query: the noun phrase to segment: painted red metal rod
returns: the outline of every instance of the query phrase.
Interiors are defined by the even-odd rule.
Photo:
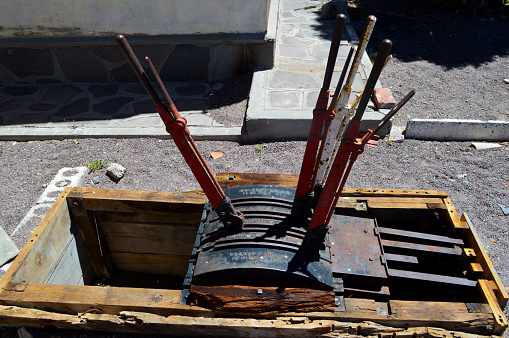
[[[343,177],[352,153],[357,150],[354,144],[360,129],[361,119],[366,106],[365,103],[362,110],[358,107],[356,113],[350,122],[343,137],[326,182],[317,204],[315,211],[308,229],[313,229],[321,225],[327,224],[327,220],[329,219],[335,208],[334,202],[336,194],[341,194],[338,188],[343,180]],[[389,54],[392,44],[389,40],[383,40],[366,85],[363,95],[371,95],[376,82],[383,68],[385,61]]]
[[[149,59],[148,60],[149,67],[168,106],[164,105],[127,41],[123,35],[117,35],[116,41],[131,65],[136,74],[154,103],[159,114],[166,126],[166,130],[172,137],[175,143],[183,156],[216,212],[226,228],[236,231],[242,229],[243,221],[242,215],[236,212],[230,201],[226,196],[214,176],[198,149],[191,136],[187,127],[185,119],[181,117],[178,111],[173,103],[156,71]]]
[[[332,41],[330,49],[323,83],[313,114],[313,119],[309,134],[298,183],[292,213],[295,216],[300,218],[310,212],[310,194],[312,190],[312,179],[317,159],[317,153],[326,121],[331,119],[331,112],[327,110],[330,95],[329,89],[344,27],[346,22],[346,16],[340,13],[336,18]]]
[[[324,125],[322,135],[322,140],[326,140],[330,125],[333,117],[335,113],[334,110],[337,104],[338,97],[342,87],[352,60],[353,54],[355,52],[355,48],[351,47],[348,55],[344,65],[339,79],[330,105],[328,110],[331,114],[329,119],[327,119]],[[314,187],[316,180],[318,172],[317,168],[318,164],[318,161],[322,158],[325,142],[322,141],[316,157],[315,169],[312,176],[310,184],[310,191],[314,190]]]

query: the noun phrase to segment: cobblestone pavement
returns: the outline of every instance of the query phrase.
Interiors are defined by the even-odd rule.
[[[91,121],[104,126],[162,126],[162,122],[155,110],[154,106],[140,83],[94,84],[72,83],[73,84],[17,85],[0,85],[0,125],[4,126],[23,125],[28,124],[42,126],[49,126],[64,123],[77,128],[86,121]],[[208,106],[208,96],[211,91],[210,85],[206,83],[165,83],[168,91],[178,108],[187,119],[190,126],[219,126],[207,112]]]

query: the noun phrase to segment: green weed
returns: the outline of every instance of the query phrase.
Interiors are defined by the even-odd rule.
[[[107,163],[108,162],[96,158],[95,160],[93,159],[90,160],[86,165],[91,171],[102,169]]]

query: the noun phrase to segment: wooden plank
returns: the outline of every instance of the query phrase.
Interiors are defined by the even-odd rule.
[[[36,229],[34,231],[0,282],[0,290],[3,289],[8,282],[19,282],[24,281],[40,283],[45,282],[57,264],[65,246],[72,240],[71,227],[71,222],[66,200],[66,196],[70,192],[70,188],[66,188],[57,199]]]
[[[199,212],[203,209],[203,205],[207,200],[205,196],[201,194],[189,193],[174,193],[162,192],[140,191],[127,191],[103,189],[77,188],[73,188],[73,194],[81,194],[81,203],[89,210],[101,211],[124,212],[161,213],[170,214],[174,213],[181,214]]]
[[[183,226],[169,226],[154,224],[123,223],[103,222],[101,226],[106,237],[110,251],[115,252],[149,253],[158,254],[183,255],[190,255],[195,242],[197,230],[195,227]]]
[[[188,269],[190,256],[182,255],[170,255],[148,254],[113,252],[112,251],[111,256],[116,269],[121,270],[156,274],[180,276],[184,278]]]
[[[74,286],[50,284],[43,284],[29,283],[23,292],[5,290],[2,294],[2,305],[11,305],[32,308],[41,308],[61,313],[74,314],[94,309],[99,310],[103,313],[117,314],[121,311],[138,311],[166,315],[177,314],[200,315],[211,315],[211,311],[194,306],[179,305],[181,290],[173,290],[138,288],[91,286]]]
[[[452,202],[449,198],[444,198],[443,200],[447,210],[449,222],[453,230],[459,231],[462,235],[463,238],[464,230],[465,232],[469,228],[467,224],[459,218],[458,214]]]
[[[472,262],[474,261],[476,257],[475,250],[471,248],[463,248],[463,251],[461,259],[464,260],[468,262]]]
[[[77,225],[87,252],[97,277],[110,278],[113,272],[113,266],[105,237],[101,230],[94,212],[86,209],[83,200],[83,192],[79,189],[86,189],[84,188],[73,188],[67,197],[68,203],[74,219]]]
[[[473,262],[469,264],[469,273],[473,276],[477,278],[482,275],[482,274],[484,271],[481,264]]]
[[[90,267],[91,263],[79,233],[77,231],[58,264],[51,275],[45,283],[50,284],[78,285],[80,281],[84,278],[84,272]],[[86,282],[90,282],[90,278],[86,278]]]
[[[223,189],[226,189],[231,187],[249,185],[256,185],[260,184],[265,185],[273,185],[286,187],[295,189],[298,182],[298,175],[276,174],[242,173],[220,173],[216,175],[218,181]],[[390,189],[362,188],[345,188],[343,191],[341,196],[345,197],[396,196],[421,197],[436,197],[443,198],[448,196],[447,192],[427,190]],[[444,202],[440,201],[440,205]]]
[[[121,212],[99,211],[95,211],[96,217],[100,223],[106,222],[123,223],[142,223],[166,225],[168,226],[177,225],[193,227],[198,230],[203,210],[202,208],[200,211],[190,212],[182,214],[174,213],[158,213],[136,212]]]
[[[168,240],[166,238],[154,239],[123,237],[118,236],[110,237],[107,236],[106,239],[110,253],[118,252],[127,253],[155,254],[160,255],[184,255],[189,257],[192,252],[194,242],[188,241],[180,243],[176,241]]]
[[[286,187],[294,189],[297,187],[298,179],[298,175],[267,174],[249,173],[218,173],[216,177],[220,185],[223,189],[227,189],[233,187],[239,186],[256,185],[272,185]]]
[[[111,237],[115,236],[139,238],[156,239],[164,238],[170,240],[179,241],[195,240],[197,228],[187,225],[183,226],[175,224],[163,224],[165,225],[146,223],[110,222],[103,222],[100,224],[105,235]]]
[[[469,313],[465,303],[445,302],[406,301],[396,300],[389,301],[391,313],[390,317],[394,320],[393,325],[397,325],[398,321],[412,321],[414,324],[421,323],[426,326],[432,326],[444,327],[445,322],[454,322],[453,326],[448,326],[448,328],[452,328],[460,331],[476,333],[474,328],[477,328],[479,334],[479,328],[486,328],[486,334],[490,334],[490,328],[494,327],[491,319],[488,323],[488,318],[482,314],[477,314]],[[486,324],[486,327],[482,326]]]
[[[327,311],[334,312],[335,304],[335,296],[333,291],[327,291],[315,290],[307,288],[287,288],[280,290],[276,287],[255,287],[239,285],[213,286],[209,286],[191,285],[189,301],[214,310],[229,312],[252,314],[255,313],[281,313],[291,311],[298,311],[303,313],[314,311]]]
[[[394,201],[386,200],[383,197],[378,199],[372,199],[367,201],[368,208],[373,209],[417,209],[428,210],[428,199],[423,199],[420,201],[417,199],[410,198],[408,199],[402,198],[398,199],[394,199]]]
[[[509,296],[498,276],[492,263],[487,253],[481,245],[479,238],[473,226],[466,213],[463,213],[461,219],[468,227],[468,231],[466,231],[464,237],[466,244],[475,251],[474,262],[481,264],[482,268],[484,271],[481,277],[494,283],[495,283],[495,289],[494,291],[501,309],[506,307],[509,300]]]
[[[479,337],[479,334],[471,334],[443,329],[427,327],[394,327],[371,322],[358,322],[321,319],[310,320],[306,317],[283,317],[275,319],[235,318],[213,318],[193,317],[174,315],[168,317],[149,313],[130,311],[123,311],[116,315],[109,314],[87,313],[76,315],[63,314],[34,309],[28,309],[12,306],[0,306],[0,320],[4,326],[13,326],[42,327],[50,325],[60,328],[78,330],[94,330],[121,333],[166,334],[170,332],[174,335],[241,337],[324,337],[352,335],[394,337],[420,337],[441,338],[446,337],[469,338]]]
[[[494,329],[494,333],[501,335],[508,327],[508,321],[500,307],[496,296],[492,289],[489,285],[489,281],[481,278],[478,282],[478,286],[479,290],[490,307],[492,311],[495,322]]]

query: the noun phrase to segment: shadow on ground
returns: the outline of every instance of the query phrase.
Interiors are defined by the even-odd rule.
[[[113,83],[105,84],[83,83],[63,83],[61,84],[0,84],[0,126],[62,122],[104,121],[111,120],[121,121],[144,114],[156,114],[155,106],[140,83]],[[237,77],[225,79],[214,83],[165,83],[166,87],[178,110],[183,113],[193,114],[196,121],[209,122],[210,116],[219,119],[228,114],[230,106],[247,100],[252,73]],[[245,112],[237,108],[236,120],[231,123],[242,124]],[[137,127],[134,120],[131,127]],[[225,117],[226,122],[231,122]]]
[[[350,1],[348,11],[352,25],[360,35],[366,18],[370,15],[376,15],[377,21],[372,39],[368,47],[368,53],[376,52],[382,39],[391,39],[393,43],[392,54],[403,61],[425,60],[449,69],[471,65],[476,66],[492,60],[497,56],[504,56],[509,54],[509,6],[491,6],[483,15],[478,17],[463,7],[455,5],[455,1],[419,0],[412,1],[402,0],[358,0],[354,2]],[[323,20],[314,27],[322,32],[324,37],[330,38],[333,26],[332,20]]]

